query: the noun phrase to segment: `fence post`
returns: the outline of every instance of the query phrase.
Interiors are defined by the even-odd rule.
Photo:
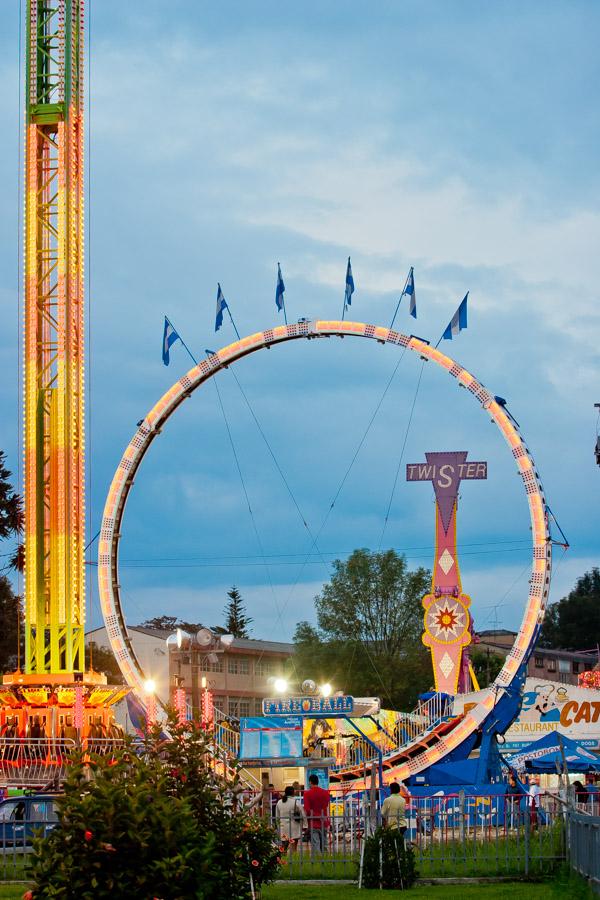
[[[524,861],[525,875],[529,875],[530,851],[530,837],[531,813],[529,803],[527,803],[524,821],[524,849],[525,857]],[[529,797],[526,798],[529,802]]]

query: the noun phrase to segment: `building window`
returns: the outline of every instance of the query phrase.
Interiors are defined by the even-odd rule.
[[[236,697],[228,697],[228,714],[237,718],[239,718],[240,712],[239,714],[240,704],[240,698]]]
[[[535,658],[535,667],[538,668],[543,668],[544,666],[544,660],[543,656],[540,656],[536,655]]]
[[[548,659],[547,662],[547,670],[550,671],[556,671],[556,660],[554,659]]]
[[[567,674],[563,673],[559,673],[559,682],[564,684],[569,683],[569,678]]]
[[[213,696],[213,707],[221,712],[224,712],[225,708],[225,696]]]
[[[560,659],[558,664],[558,668],[560,673],[566,673],[571,674],[571,662],[568,660]]]
[[[254,716],[263,716],[262,702],[262,698],[254,698]]]
[[[211,662],[208,656],[205,656],[200,659],[200,667],[201,671],[210,672],[222,673],[224,670],[223,660],[221,657],[217,657],[217,662]]]
[[[249,659],[245,657],[230,656],[228,659],[228,670],[229,674],[237,674],[248,675],[250,671]]]
[[[572,664],[572,670],[574,674],[578,674],[580,670],[580,663],[575,661]]]
[[[277,663],[272,660],[262,658],[257,660],[255,663],[255,674],[262,676],[268,676],[279,673],[275,671]],[[278,670],[281,666],[277,666]]]
[[[250,716],[251,702],[249,699],[241,699],[239,703],[239,717],[246,717]]]

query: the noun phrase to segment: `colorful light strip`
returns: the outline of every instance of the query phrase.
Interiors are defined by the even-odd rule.
[[[511,450],[524,484],[531,517],[533,556],[529,593],[522,623],[513,647],[500,674],[478,703],[457,725],[432,747],[422,751],[407,762],[386,772],[386,780],[406,778],[437,762],[475,732],[490,714],[503,693],[501,689],[510,686],[520,665],[526,658],[536,638],[548,597],[551,568],[551,547],[543,489],[530,454],[513,420],[488,390],[457,362],[419,339],[382,327],[347,321],[318,321],[271,328],[234,342],[203,361],[178,380],[155,405],[142,422],[127,448],[115,473],[106,499],[98,551],[98,578],[100,602],[111,645],[126,681],[137,692],[142,693],[146,676],[129,643],[121,604],[118,571],[118,549],[125,505],[136,472],[152,441],[181,403],[223,366],[261,348],[296,339],[350,335],[404,347],[439,366],[469,391],[498,427]]]

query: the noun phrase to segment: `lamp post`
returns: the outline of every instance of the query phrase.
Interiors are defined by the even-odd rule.
[[[167,639],[167,644],[170,649],[176,645],[177,651],[188,650],[190,654],[192,719],[197,722],[201,720],[205,722],[212,723],[214,716],[212,693],[207,687],[206,678],[202,677],[202,685],[200,679],[200,654],[206,654],[209,661],[213,664],[219,660],[217,654],[223,653],[232,643],[234,639],[232,635],[217,635],[208,628],[201,628],[194,634],[189,634],[179,629]],[[177,707],[177,692],[182,689],[183,679],[179,674],[176,678],[175,704]]]
[[[156,686],[154,680],[148,679],[144,685],[144,689],[146,696],[146,724],[147,732],[149,732],[156,722]]]

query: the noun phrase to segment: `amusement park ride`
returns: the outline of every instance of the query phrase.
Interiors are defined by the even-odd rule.
[[[84,245],[83,0],[29,0],[27,11],[25,121],[24,338],[23,400],[24,407],[25,650],[25,669],[4,676],[0,688],[0,727],[4,736],[58,737],[65,734],[100,737],[110,734],[113,718],[110,707],[128,692],[126,687],[108,686],[106,676],[84,669],[85,588],[84,347]]]
[[[264,348],[287,347],[291,341],[352,337],[409,351],[438,368],[469,395],[502,434],[521,477],[531,516],[532,560],[526,609],[516,641],[495,681],[465,712],[412,736],[380,760],[384,780],[431,780],[441,767],[450,779],[453,765],[471,763],[473,780],[490,780],[496,736],[503,733],[518,712],[525,666],[541,626],[549,591],[552,547],[545,497],[533,459],[504,401],[492,394],[469,371],[423,339],[384,327],[350,321],[304,320],[256,332],[214,352],[177,380],[141,420],[115,472],[105,503],[98,550],[99,595],[107,632],[127,687],[107,686],[105,677],[84,669],[85,582],[84,575],[84,407],[83,22],[83,0],[28,0],[27,11],[26,137],[25,148],[24,481],[25,525],[25,671],[4,676],[0,692],[0,724],[26,736],[43,723],[46,734],[57,736],[70,718],[80,740],[94,727],[104,734],[110,730],[113,705],[130,690],[143,694],[146,677],[129,640],[121,604],[118,553],[125,507],[133,481],[147,451],[182,403],[224,368]],[[407,465],[408,481],[432,480],[436,498],[436,552],[431,591],[424,597],[424,641],[431,649],[437,695],[443,696],[467,690],[472,679],[466,650],[472,639],[470,600],[462,591],[456,543],[457,498],[460,481],[487,478],[487,463],[468,461],[464,452],[426,455],[426,462]],[[336,773],[338,781],[359,785],[363,774],[351,766]]]

